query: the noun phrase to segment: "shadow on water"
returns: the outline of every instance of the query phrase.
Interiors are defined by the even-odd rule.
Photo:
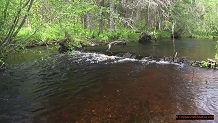
[[[215,121],[187,121],[190,122],[198,122],[202,123],[207,122],[218,122],[218,75],[216,70],[211,70],[191,67],[186,65],[177,64],[173,64],[169,62],[153,61],[142,59],[125,58],[116,56],[109,56],[102,54],[92,53],[74,52],[70,55],[54,55],[45,59],[38,60],[34,62],[21,62],[12,65],[5,71],[0,73],[0,108],[0,122],[44,122],[48,123],[71,122],[76,122],[80,123],[87,122],[97,123],[102,122],[118,123],[122,122],[157,123],[172,123],[176,122],[176,115],[187,114],[208,114],[215,115]],[[132,43],[130,49],[135,49]],[[146,47],[144,44],[140,47]]]

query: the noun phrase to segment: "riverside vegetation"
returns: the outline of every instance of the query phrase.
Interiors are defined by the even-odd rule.
[[[218,1],[192,0],[163,0],[161,1],[157,0],[153,1],[147,0],[81,0],[68,0],[64,1],[58,0],[16,0],[12,1],[8,0],[2,0],[0,5],[1,9],[0,18],[0,61],[3,65],[3,61],[9,52],[13,51],[22,50],[28,47],[32,47],[42,45],[56,44],[65,40],[68,49],[73,50],[85,46],[89,46],[95,44],[107,44],[115,40],[136,41],[139,39],[140,35],[148,31],[155,39],[170,38],[172,35],[178,38],[180,37],[203,38],[216,38],[218,35],[218,26],[217,7]],[[218,59],[217,53],[214,59]],[[58,47],[60,45],[53,45]]]

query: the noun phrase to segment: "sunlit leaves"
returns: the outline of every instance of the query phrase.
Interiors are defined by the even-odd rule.
[[[218,60],[218,40],[216,43],[216,48],[215,46],[216,50],[215,59]]]

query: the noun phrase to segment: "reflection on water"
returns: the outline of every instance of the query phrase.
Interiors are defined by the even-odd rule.
[[[176,115],[189,114],[208,114],[215,115],[215,121],[187,121],[189,122],[212,123],[218,122],[218,75],[216,70],[212,70],[197,68],[193,68],[187,65],[177,64],[173,64],[168,62],[145,59],[124,58],[120,56],[108,56],[102,54],[75,52],[70,55],[57,55],[46,59],[33,62],[24,62],[10,66],[6,71],[0,73],[0,122],[44,122],[48,123],[71,122],[85,123],[86,122],[98,123],[102,122],[115,123],[125,122],[154,123],[175,123]],[[188,122],[186,121],[177,121],[180,122]]]
[[[208,58],[214,58],[215,54],[215,49],[216,41],[208,40],[185,39],[181,40],[175,40],[175,49],[177,53],[178,51],[178,57],[182,57],[186,58],[190,60],[204,60]],[[148,44],[143,45],[138,43],[131,42],[127,43],[127,46],[112,46],[111,51],[114,52],[131,52],[129,53],[145,56],[152,56],[161,57],[168,56],[166,57],[173,56],[174,54],[174,49],[173,42],[170,40],[165,39],[165,40],[155,42]],[[97,46],[99,47],[94,47],[86,48],[89,52],[90,50],[94,51],[98,51],[100,50],[102,51],[106,51],[107,47],[105,46]]]

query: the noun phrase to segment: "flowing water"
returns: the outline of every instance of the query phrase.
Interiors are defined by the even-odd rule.
[[[175,48],[171,41],[165,41],[144,45],[136,43],[128,43],[127,46],[113,46],[110,52],[125,53],[120,55],[105,55],[106,45],[93,48],[87,48],[85,53],[77,51],[67,55],[61,54],[57,54],[56,50],[48,50],[41,48],[32,49],[20,54],[11,54],[6,61],[10,64],[7,69],[0,72],[0,122],[3,123],[29,123],[33,122],[40,123],[102,123],[173,123],[178,122],[184,123],[189,122],[210,123],[214,123],[218,122],[218,77],[217,70],[206,69],[202,68],[195,68],[183,63],[172,63],[161,58],[164,56],[168,57],[173,54],[174,48],[178,53],[178,57],[184,57],[191,60],[203,60],[207,58],[213,58],[215,51],[215,41],[187,40],[175,41]],[[196,121],[192,120],[180,121],[176,121],[176,115],[214,115],[216,119],[210,120]],[[127,57],[128,54],[141,55],[143,58]],[[153,59],[147,56],[155,56],[161,59]],[[99,51],[104,52],[105,54],[99,53]]]

